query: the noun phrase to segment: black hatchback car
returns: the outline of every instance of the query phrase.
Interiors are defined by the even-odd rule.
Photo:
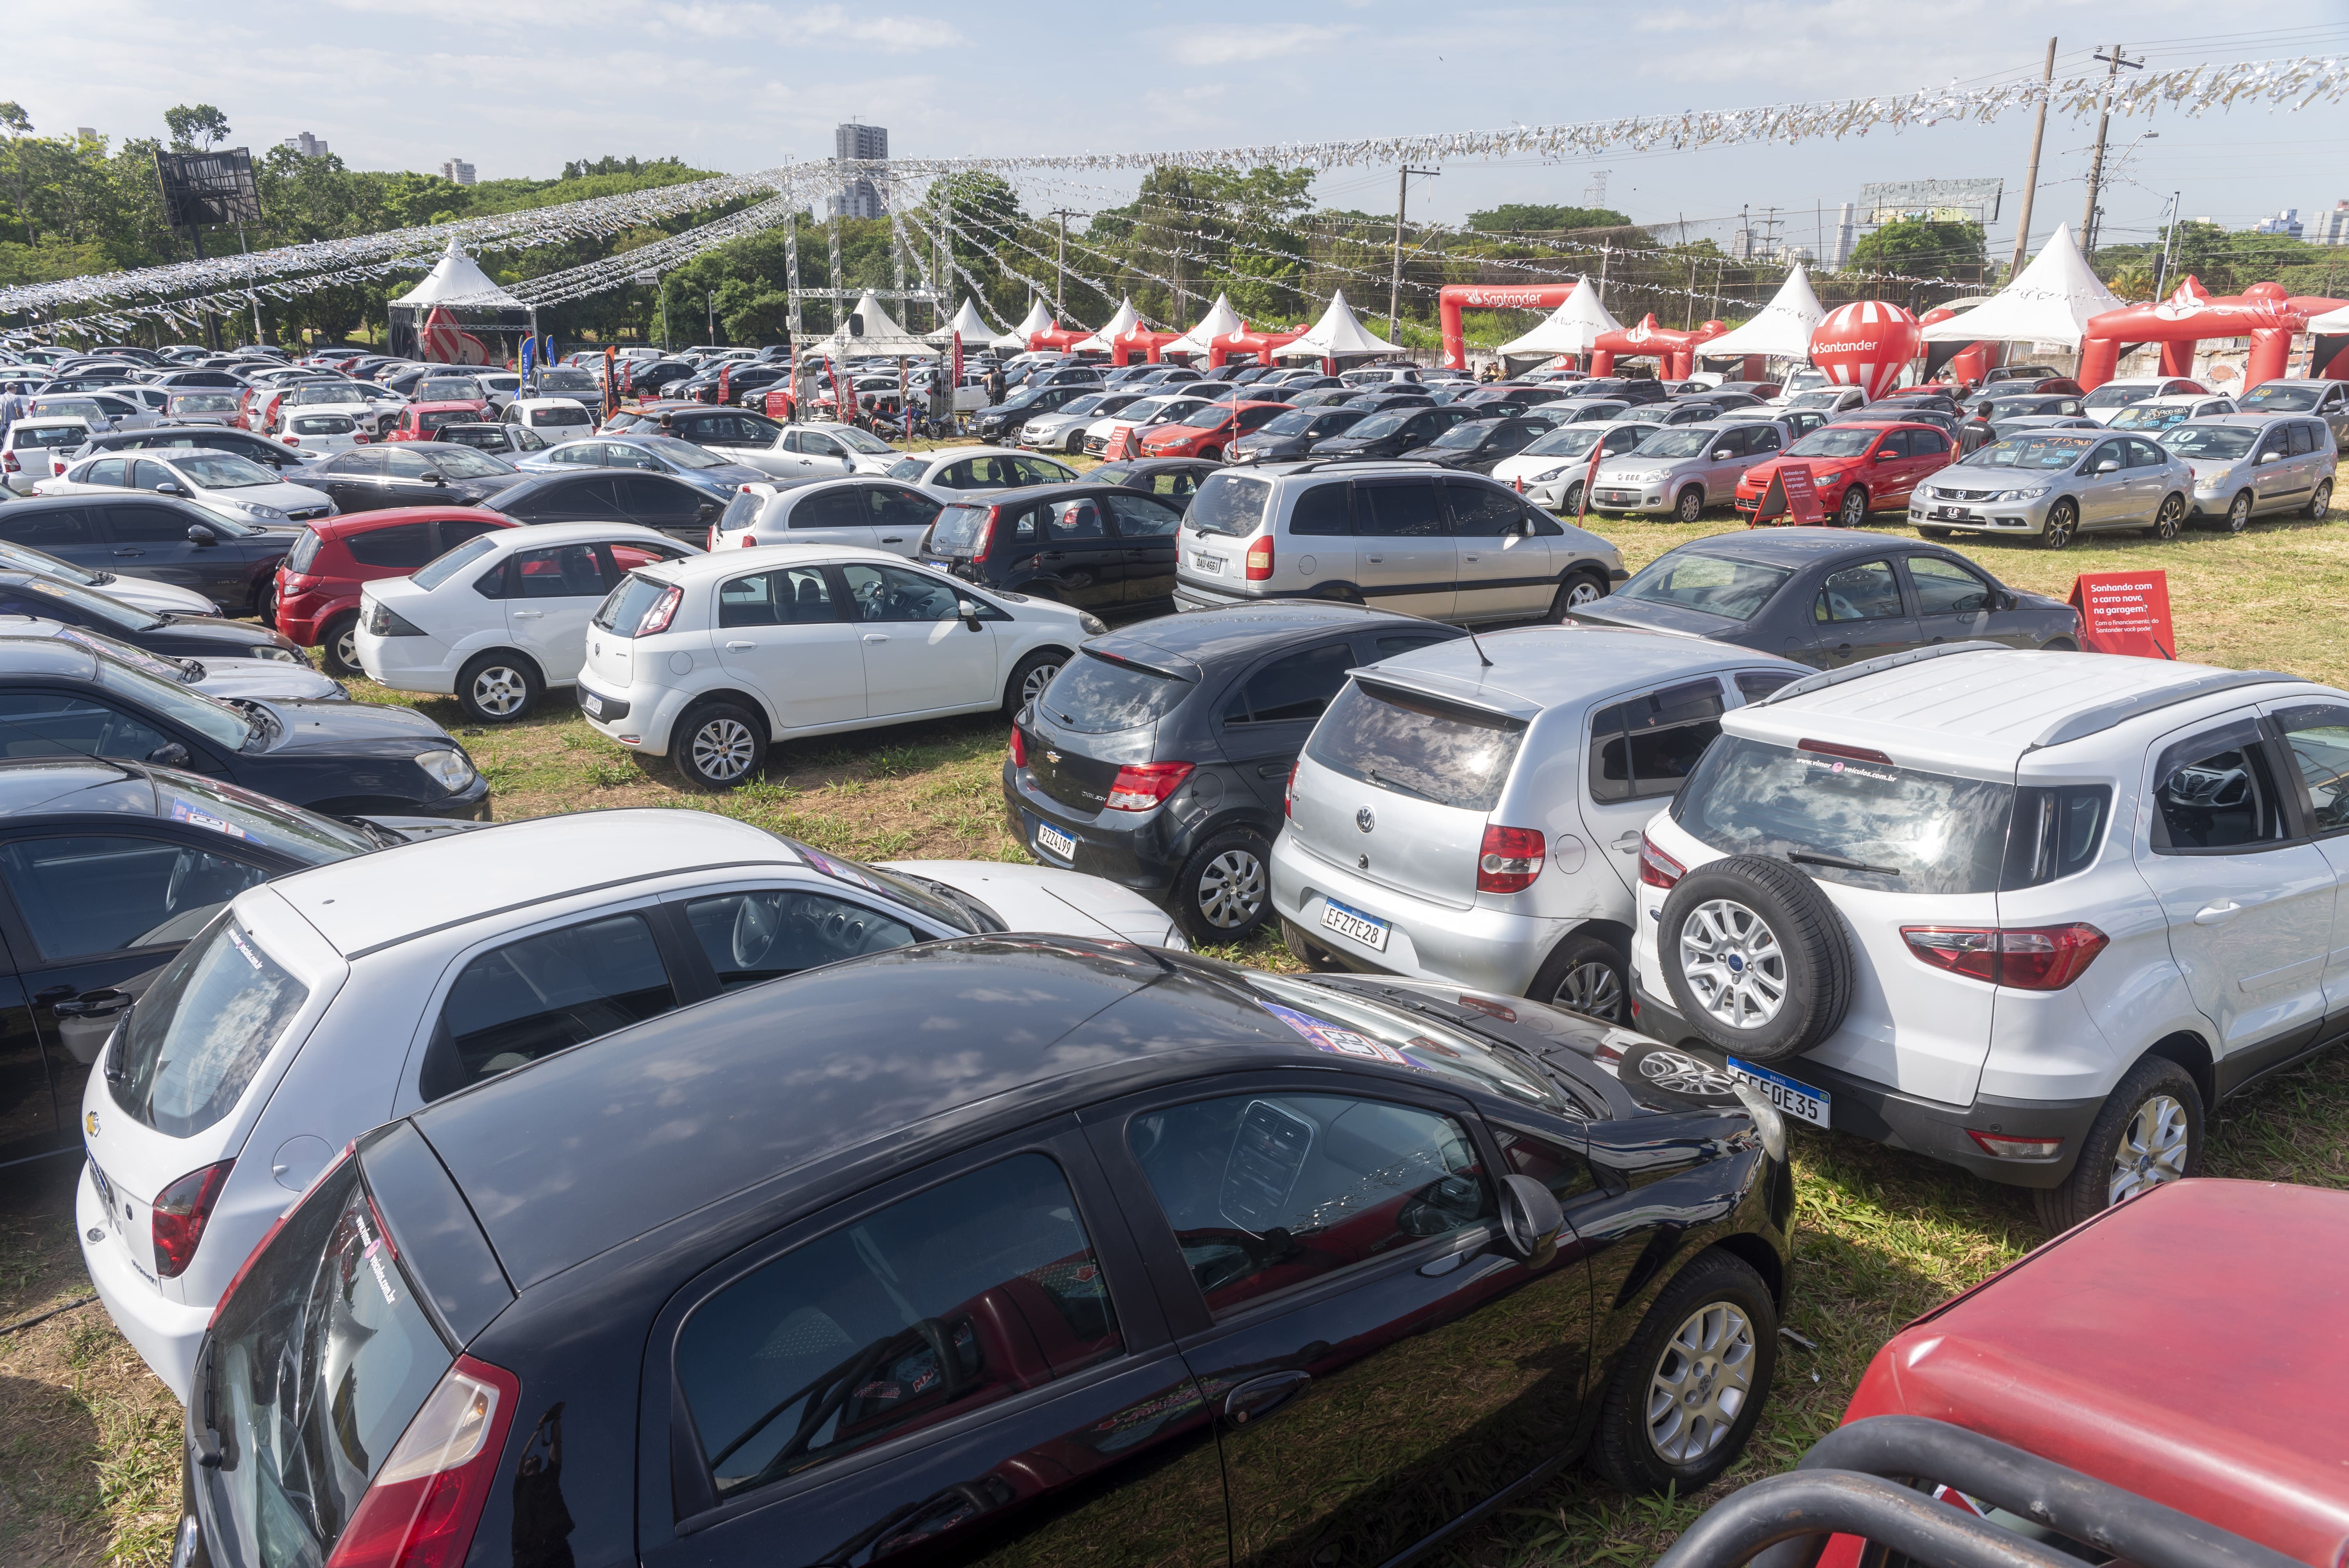
[[[1287,780],[1318,717],[1344,684],[1350,669],[1463,634],[1458,629],[1411,616],[1329,603],[1289,600],[1164,617],[1088,641],[1037,701],[1018,715],[1001,778],[1010,829],[1041,862],[1093,874],[1137,890],[1166,908],[1194,944],[1237,942],[1253,933],[1268,915],[1268,849],[1283,825]]]
[[[982,409],[974,420],[975,432],[982,442],[994,442],[1031,418],[1061,411],[1068,403],[1102,390],[1098,380],[1079,380],[1052,385],[1025,387],[1010,394],[1005,402]]]
[[[1432,461],[1448,468],[1489,474],[1500,461],[1518,454],[1553,427],[1552,420],[1519,416],[1503,418],[1473,418],[1459,423],[1426,445],[1411,449],[1399,455],[1408,459]]]
[[[2023,648],[2072,651],[2078,647],[2079,613],[2058,599],[2008,588],[1956,552],[1920,542],[1858,535],[1843,529],[1795,527],[1713,536],[1677,547],[1657,559],[1602,601],[1576,608],[1570,620],[1581,624],[1655,629],[1694,634],[1769,653],[1823,669],[1938,643],[1984,640]]]
[[[395,442],[374,444],[334,456],[321,464],[303,481],[327,493],[341,512],[426,505],[445,506],[482,506],[521,482],[523,476],[502,459],[450,442]]]
[[[582,521],[625,521],[648,527],[698,546],[703,544],[723,508],[709,493],[664,474],[614,468],[529,474],[483,504],[523,524]]]
[[[941,509],[924,537],[916,559],[971,583],[1050,599],[1102,615],[1160,614],[1173,609],[1178,528],[1187,503],[1118,485],[1083,481],[996,491]]]
[[[42,552],[91,573],[116,573],[192,589],[230,615],[259,614],[267,610],[278,565],[305,531],[303,526],[264,527],[238,521],[191,501],[141,490],[125,489],[116,492],[87,491],[58,497],[32,497],[0,508],[0,541]]]
[[[283,634],[250,622],[216,617],[155,613],[123,602],[98,589],[88,588],[43,573],[0,565],[0,614],[34,616],[104,634],[151,654],[171,657],[264,658],[307,665],[307,655]]]
[[[1278,416],[1257,430],[1235,438],[1226,453],[1229,463],[1248,463],[1294,460],[1304,458],[1317,441],[1344,433],[1372,412],[1350,402],[1341,406],[1299,406]]]
[[[1276,976],[1121,944],[1009,934],[923,944],[742,989],[546,1057],[363,1135],[257,1248],[201,1340],[185,1409],[183,1561],[204,1568],[364,1560],[447,1563],[710,1564],[1385,1563],[1583,1456],[1621,1487],[1691,1494],[1736,1460],[1770,1396],[1794,1193],[1781,1122],[1692,1058],[1528,1002],[1366,978]]]
[[[1180,510],[1186,510],[1201,480],[1225,465],[1216,459],[1191,458],[1155,458],[1120,460],[1095,468],[1083,476],[1088,482],[1112,485],[1164,499]]]
[[[1476,417],[1476,410],[1453,406],[1423,406],[1394,408],[1375,413],[1335,435],[1318,439],[1309,451],[1315,459],[1391,459],[1418,447],[1431,444],[1455,426]]]

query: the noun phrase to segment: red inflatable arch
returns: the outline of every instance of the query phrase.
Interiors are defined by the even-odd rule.
[[[2306,330],[2311,318],[2341,307],[2343,302],[2319,296],[2289,296],[2278,282],[2254,284],[2236,296],[2211,296],[2195,276],[2188,276],[2168,296],[2158,302],[2127,306],[2089,318],[2083,338],[2077,381],[2089,391],[2114,378],[2123,345],[2161,343],[2163,376],[2191,376],[2196,343],[2205,338],[2248,336],[2251,345],[2241,386],[2244,390],[2286,375],[2292,336]],[[2324,373],[2338,376],[2345,356],[2336,356]]]
[[[1244,319],[1238,331],[1211,340],[1208,362],[1209,367],[1219,367],[1235,358],[1255,358],[1267,367],[1274,365],[1272,351],[1288,345],[1304,335],[1308,328],[1302,325],[1288,331],[1258,332],[1252,330]]]
[[[1596,377],[1612,376],[1617,357],[1653,357],[1659,361],[1659,377],[1665,380],[1686,380],[1692,373],[1699,346],[1727,333],[1728,327],[1720,320],[1709,320],[1692,332],[1661,327],[1651,313],[1631,328],[1599,335],[1595,340],[1590,373]]]
[[[1923,345],[1925,363],[1923,368],[1923,379],[1930,382],[1938,372],[1971,388],[1981,385],[1990,367],[2000,362],[2002,344],[1985,340],[1970,343],[1937,361],[1934,351],[1948,346],[1927,343]],[[1930,325],[1959,315],[1945,305],[1927,310],[1919,319],[1921,325]]]
[[[1064,327],[1056,325],[1029,335],[1028,345],[1030,351],[1055,350],[1065,352],[1071,351],[1076,344],[1094,335],[1092,331],[1081,326]]]
[[[1464,333],[1462,312],[1465,309],[1531,309],[1554,310],[1574,293],[1575,282],[1543,285],[1503,286],[1478,284],[1446,284],[1439,291],[1439,313],[1444,364],[1454,368],[1466,368]]]
[[[1170,332],[1155,332],[1138,325],[1113,341],[1111,363],[1116,366],[1124,366],[1134,362],[1137,357],[1153,364],[1161,362],[1164,346],[1175,341],[1182,335]]]

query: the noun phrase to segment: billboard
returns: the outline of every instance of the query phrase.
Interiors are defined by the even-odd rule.
[[[1971,221],[1986,227],[1997,220],[2002,193],[2002,178],[1961,180],[1929,180],[1870,183],[1860,187],[1859,221],[1867,226],[1879,226],[1906,220],[1941,222]]]
[[[248,149],[239,148],[197,152],[155,152],[167,223],[174,229],[261,222],[261,211]]]

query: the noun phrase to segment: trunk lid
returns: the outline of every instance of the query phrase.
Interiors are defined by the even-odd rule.
[[[1160,760],[1200,761],[1199,758],[1158,758],[1154,745],[1158,723],[1196,691],[1196,667],[1173,658],[1154,663],[1088,648],[1071,663],[1020,718],[1030,779],[1040,794],[1088,818],[1102,813],[1120,768]]]

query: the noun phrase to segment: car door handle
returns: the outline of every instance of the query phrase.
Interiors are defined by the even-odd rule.
[[[1478,561],[1480,557],[1475,554],[1466,554],[1462,558],[1464,562],[1473,562]]]
[[[540,611],[517,609],[511,613],[516,618],[541,618],[544,613]]]
[[[2243,906],[2230,900],[2205,906],[2197,912],[2193,918],[2196,924],[2208,926],[2222,923],[2242,911]]]
[[[143,551],[133,549],[119,549],[112,552],[113,555],[117,557],[139,557],[143,556]]]
[[[756,645],[752,641],[740,640],[728,641],[725,645],[730,651],[746,651],[752,650]]]
[[[1257,771],[1258,777],[1267,779],[1285,777],[1293,766],[1291,762],[1271,762],[1258,765]]]
[[[903,536],[882,536],[880,542],[884,543],[895,543],[903,542]]]
[[[1383,560],[1383,555],[1373,554],[1366,557],[1367,561],[1371,563],[1382,563]]]
[[[1613,842],[1614,847],[1625,853],[1637,853],[1643,841],[1643,832],[1635,829],[1619,835]]]
[[[885,634],[864,634],[862,638],[863,642],[868,644],[877,644],[885,643],[891,640],[889,635]]]
[[[1310,1375],[1299,1369],[1254,1377],[1227,1392],[1222,1406],[1224,1417],[1237,1427],[1262,1420],[1299,1394],[1311,1381]]]

